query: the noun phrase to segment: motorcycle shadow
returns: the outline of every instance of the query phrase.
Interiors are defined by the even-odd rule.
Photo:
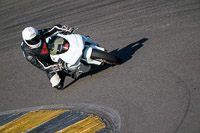
[[[123,64],[128,61],[132,58],[136,51],[143,47],[145,42],[149,39],[147,38],[143,38],[136,42],[132,43],[121,49],[118,49],[120,48],[114,50],[110,52],[109,53],[113,54],[121,58],[122,58],[123,62],[122,64]],[[69,87],[73,84],[80,79],[85,77],[88,76],[92,76],[92,75],[103,71],[111,67],[116,66],[111,64],[110,64],[106,64],[102,66],[94,66],[97,68],[93,68],[93,70],[89,72],[85,73],[82,74],[68,84],[63,88],[63,90]]]

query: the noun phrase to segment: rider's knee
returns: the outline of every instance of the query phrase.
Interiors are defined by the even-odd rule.
[[[52,85],[52,87],[59,89],[62,89],[63,87],[63,85],[62,85],[60,76],[56,73],[50,78],[50,81]]]

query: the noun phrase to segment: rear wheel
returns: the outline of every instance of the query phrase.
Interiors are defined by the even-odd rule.
[[[96,60],[96,59],[109,64],[122,64],[123,62],[124,61],[120,58],[116,56],[109,53],[106,53],[106,52],[95,49],[93,49],[92,53],[91,58]]]

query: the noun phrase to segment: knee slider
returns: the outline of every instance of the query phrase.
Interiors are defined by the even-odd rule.
[[[54,87],[58,85],[61,81],[61,79],[57,73],[51,77],[50,81],[52,85],[52,87]]]

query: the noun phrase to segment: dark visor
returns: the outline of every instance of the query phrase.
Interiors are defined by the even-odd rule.
[[[30,40],[26,40],[28,44],[33,45],[34,45],[40,42],[40,36],[38,34],[37,36]]]

